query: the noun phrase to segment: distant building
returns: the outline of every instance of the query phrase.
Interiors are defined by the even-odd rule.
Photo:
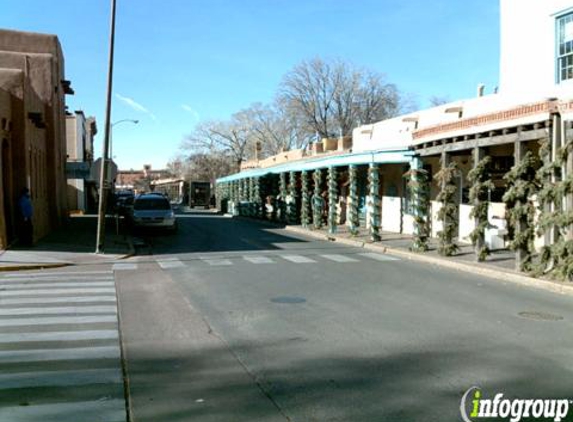
[[[91,117],[86,118],[83,111],[77,111],[73,114],[66,115],[67,162],[66,165],[66,170],[68,189],[68,207],[70,211],[85,212],[96,208],[97,193],[95,180],[90,173],[93,162],[93,144],[97,129],[95,118]]]
[[[168,169],[152,170],[151,165],[147,164],[140,170],[118,170],[115,180],[115,190],[135,190],[137,193],[152,190],[153,188],[151,182],[172,177],[172,173]]]
[[[6,30],[0,30],[0,100],[1,184],[0,207],[2,211],[0,221],[0,248],[5,248],[16,238],[18,217],[17,198],[24,187],[30,188],[34,211],[34,240],[38,239],[60,224],[66,216],[67,204],[65,166],[66,158],[65,115],[65,94],[73,94],[69,81],[65,80],[63,55],[58,36]]]

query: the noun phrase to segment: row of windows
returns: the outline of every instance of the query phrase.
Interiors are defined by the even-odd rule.
[[[573,13],[569,13],[569,14],[562,16],[557,19],[557,82],[573,79]]]

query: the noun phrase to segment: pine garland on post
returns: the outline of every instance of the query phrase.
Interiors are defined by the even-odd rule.
[[[313,174],[314,184],[314,192],[312,198],[313,225],[315,230],[321,229],[323,224],[322,216],[324,209],[324,200],[321,195],[322,181],[322,169],[315,169]]]
[[[409,249],[414,252],[425,252],[429,250],[430,227],[428,222],[429,218],[430,202],[430,195],[429,172],[421,168],[412,168],[403,175],[407,178],[407,185],[412,201],[412,208],[414,224],[413,242]]]
[[[453,161],[446,166],[442,158],[442,168],[436,173],[435,177],[442,188],[436,199],[441,203],[441,207],[438,213],[438,220],[442,222],[442,230],[437,233],[439,241],[438,246],[438,253],[443,256],[451,256],[459,250],[458,245],[453,241],[456,234],[458,225],[457,216],[457,206],[455,202],[455,196],[457,191],[457,187],[455,181],[455,177],[458,171],[457,166]]]
[[[358,201],[358,194],[357,165],[349,165],[349,200],[348,202],[350,230],[351,235],[356,236],[359,232],[359,224]]]
[[[535,271],[536,275],[547,273],[555,279],[573,281],[573,240],[568,238],[568,232],[573,224],[573,209],[567,209],[566,202],[567,197],[573,193],[573,174],[567,174],[567,162],[569,157],[573,152],[573,140],[570,140],[567,144],[558,150],[553,163],[550,159],[550,151],[549,142],[545,141],[541,144],[539,154],[544,163],[537,173],[538,180],[543,186],[538,195],[540,213],[538,234],[542,235],[549,230],[554,230],[556,237],[551,245],[547,245],[542,249],[539,267]],[[555,172],[560,173],[565,177],[559,181],[552,181],[551,177]],[[553,208],[546,206],[552,204]]]
[[[309,193],[309,186],[308,173],[305,169],[301,173],[301,192],[302,196],[301,201],[301,223],[304,228],[308,228],[310,223],[309,210],[309,204],[310,200]]]
[[[535,228],[535,207],[531,199],[533,195],[537,193],[538,187],[536,177],[536,173],[538,165],[538,160],[529,150],[524,156],[522,160],[518,160],[512,168],[504,175],[504,179],[507,183],[508,187],[502,199],[506,205],[506,213],[514,232],[513,237],[510,242],[510,248],[517,252],[517,256],[516,265],[520,271],[531,271],[533,268],[532,261],[535,250],[534,246]]]
[[[485,230],[489,227],[488,216],[489,204],[488,195],[489,191],[494,189],[495,187],[490,177],[488,169],[491,162],[491,158],[488,155],[477,162],[472,170],[470,170],[467,177],[471,187],[469,191],[469,195],[470,203],[474,205],[469,217],[475,219],[475,229],[470,233],[470,238],[476,250],[476,257],[479,262],[485,261],[490,252],[485,242]]]
[[[287,192],[286,173],[281,172],[279,176],[279,194],[280,198],[277,205],[279,209],[280,215],[280,222],[286,223],[287,219],[286,212],[286,200]]]
[[[379,190],[379,178],[378,165],[373,163],[369,164],[369,175],[370,217],[370,237],[371,241],[381,241],[380,230],[380,217],[381,212]]]
[[[328,193],[329,191],[328,200],[328,230],[330,234],[336,233],[337,229],[337,206],[338,196],[337,175],[337,171],[336,167],[332,166],[328,170]]]
[[[297,223],[297,217],[296,213],[297,209],[296,204],[296,199],[297,195],[296,188],[296,175],[294,171],[290,171],[289,175],[288,196],[289,200],[287,204],[287,214],[288,224],[293,225]]]
[[[253,178],[252,193],[253,213],[253,217],[257,218],[261,218],[261,210],[262,206],[261,195],[260,176],[259,178],[258,176]]]

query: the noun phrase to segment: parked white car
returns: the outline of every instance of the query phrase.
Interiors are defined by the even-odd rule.
[[[136,197],[133,204],[132,221],[135,228],[161,228],[175,232],[177,229],[177,219],[169,201],[166,197],[156,194],[143,194]]]

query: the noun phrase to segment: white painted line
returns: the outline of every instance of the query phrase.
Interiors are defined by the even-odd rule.
[[[78,348],[56,349],[11,350],[5,351],[0,351],[0,363],[13,363],[58,361],[108,359],[120,358],[120,350],[119,345],[115,346],[106,346]]]
[[[90,277],[96,275],[113,275],[112,271],[107,270],[105,271],[93,271],[71,272],[73,271],[65,272],[49,272],[49,271],[38,273],[21,272],[13,273],[8,273],[3,276],[9,278],[21,278],[36,277],[40,278],[44,277],[63,276],[81,276]]]
[[[59,277],[46,277],[42,278],[12,278],[8,280],[4,279],[0,279],[0,289],[3,286],[13,286],[18,284],[25,285],[29,285],[34,284],[40,286],[47,284],[58,283],[81,283],[82,285],[88,283],[102,283],[104,282],[113,283],[114,279],[113,277],[85,277],[87,278],[78,277],[63,279]]]
[[[212,266],[227,266],[232,265],[232,264],[231,260],[227,259],[202,259],[203,261]]]
[[[372,259],[380,261],[397,261],[401,259],[389,255],[376,253],[360,253],[359,255]]]
[[[266,264],[273,263],[275,262],[271,259],[267,257],[263,256],[254,256],[246,255],[248,256],[243,256],[244,259],[254,264]]]
[[[157,259],[156,261],[159,266],[163,269],[167,269],[180,268],[185,267],[185,264],[178,259],[174,258],[170,259]]]
[[[19,305],[42,304],[53,304],[92,303],[90,302],[98,303],[102,302],[107,303],[116,303],[116,296],[82,296],[80,297],[74,296],[72,297],[52,297],[30,298],[4,298],[0,297],[0,305]]]
[[[111,400],[101,400],[90,402],[56,403],[27,406],[22,406],[6,407],[0,408],[0,420],[5,421],[32,422],[75,422],[79,421],[102,422],[125,422],[126,418],[125,403],[124,399],[115,399]]]
[[[114,270],[112,271],[129,270],[136,270],[137,268],[137,263],[114,263],[112,269]]]
[[[101,316],[74,316],[52,317],[23,318],[5,319],[0,319],[0,327],[32,326],[55,325],[87,324],[90,323],[117,323],[117,315],[109,316],[103,315]]]
[[[55,287],[53,288],[70,287],[113,287],[115,283],[107,281],[103,281],[101,282],[88,282],[70,283],[66,282],[54,283],[41,283],[9,284],[0,284],[0,291],[13,290],[29,290],[41,288],[48,288]]]
[[[18,308],[0,308],[0,316],[12,316],[35,315],[50,315],[79,314],[115,314],[117,310],[116,306],[83,306],[79,307],[40,307]]]
[[[67,289],[41,289],[21,291],[0,291],[0,297],[15,296],[26,296],[49,295],[76,294],[115,294],[115,288],[83,288],[79,289],[73,288]]]
[[[286,260],[296,263],[316,263],[316,261],[305,256],[299,255],[282,255],[281,257],[285,259]]]
[[[359,260],[343,255],[339,254],[321,254],[323,255],[319,255],[324,258],[335,262],[344,263],[355,262],[359,262]]]
[[[123,382],[120,367],[116,368],[109,368],[78,370],[49,371],[14,373],[0,375],[0,390],[20,388],[49,387],[72,386],[77,386],[95,384],[118,384]]]
[[[33,342],[56,341],[72,341],[95,340],[114,340],[119,338],[117,330],[86,330],[84,331],[70,331],[48,332],[13,333],[8,333],[0,334],[0,343],[18,343]]]

